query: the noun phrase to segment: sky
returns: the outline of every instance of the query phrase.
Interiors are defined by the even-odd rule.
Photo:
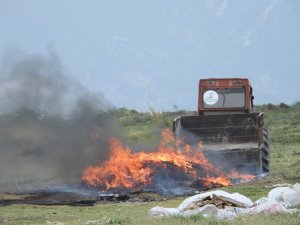
[[[240,77],[249,78],[254,90],[255,104],[278,103],[284,102],[290,105],[300,100],[299,92],[300,77],[300,0],[189,0],[185,1],[179,0],[85,0],[53,0],[49,1],[35,0],[0,0],[0,65],[4,66],[6,56],[12,53],[28,55],[47,55],[54,51],[61,62],[65,75],[94,92],[100,94],[117,107],[125,107],[145,111],[150,108],[160,111],[177,109],[197,110],[198,79],[209,78]]]

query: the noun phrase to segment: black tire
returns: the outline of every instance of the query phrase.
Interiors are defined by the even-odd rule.
[[[270,169],[269,167],[270,157],[270,150],[269,143],[268,132],[267,128],[264,127],[263,130],[263,142],[260,147],[261,161],[262,169],[262,173],[269,173]]]

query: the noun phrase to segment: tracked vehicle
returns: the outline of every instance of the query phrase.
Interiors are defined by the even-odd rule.
[[[201,79],[199,83],[198,106],[198,112],[191,115],[181,116],[173,120],[173,131],[176,138],[185,138],[187,143],[195,146],[198,142],[203,143],[202,149],[207,158],[214,164],[226,171],[234,169],[240,172],[246,172],[256,174],[269,173],[269,149],[268,132],[264,124],[262,112],[254,112],[253,107],[253,102],[254,96],[248,79],[240,78],[229,78],[225,79]]]

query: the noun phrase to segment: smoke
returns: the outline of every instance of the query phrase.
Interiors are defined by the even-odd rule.
[[[82,86],[66,76],[62,65],[56,55],[50,52],[46,55],[36,55],[14,54],[10,52],[4,56],[1,63],[0,76],[1,87],[0,92],[0,191],[16,192],[47,188],[54,185],[79,182],[84,168],[92,164],[96,164],[107,158],[107,140],[111,137],[116,135],[120,136],[120,129],[116,120],[114,108],[99,94],[92,93]]]

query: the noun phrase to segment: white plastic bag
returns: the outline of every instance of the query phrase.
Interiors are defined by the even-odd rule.
[[[298,183],[295,184],[295,185],[287,187],[278,187],[271,190],[268,194],[268,198],[271,199],[284,202],[286,206],[292,207],[298,205],[300,205],[300,184]]]
[[[290,187],[279,187],[272,189],[268,194],[268,198],[271,199],[279,201],[283,201],[282,196],[283,193],[291,189]]]
[[[184,211],[192,207],[196,203],[201,201],[206,198],[210,196],[212,198],[213,195],[220,196],[218,197],[223,196],[236,201],[244,205],[246,206],[244,207],[250,207],[254,204],[251,199],[250,199],[245,196],[238,193],[231,194],[227,192],[219,190],[215,190],[217,191],[211,191],[207,192],[192,196],[184,200],[178,207],[178,208],[180,211]]]
[[[284,213],[288,213],[289,211],[284,207],[283,203],[272,199],[267,199],[269,200],[264,201],[260,204],[249,209],[248,213],[253,214],[257,214],[262,213],[272,215],[280,214]]]
[[[165,208],[158,206],[151,208],[148,212],[148,216],[153,217],[166,217],[179,215],[180,211],[176,208]]]
[[[295,206],[300,205],[300,188],[294,188],[292,189],[287,191],[282,194],[282,198],[285,203],[290,207],[294,207]]]
[[[194,215],[205,215],[207,217],[213,217],[217,216],[218,212],[218,208],[214,205],[209,204],[202,207],[196,209],[184,211],[185,212],[180,213],[181,216],[188,217]]]
[[[185,212],[180,213],[180,216],[188,217],[190,216],[197,215],[201,215],[206,218],[226,219],[232,219],[236,217],[238,215],[234,212],[233,208],[232,210],[228,209],[219,209],[214,205],[209,204],[202,207],[196,209],[184,211]]]

